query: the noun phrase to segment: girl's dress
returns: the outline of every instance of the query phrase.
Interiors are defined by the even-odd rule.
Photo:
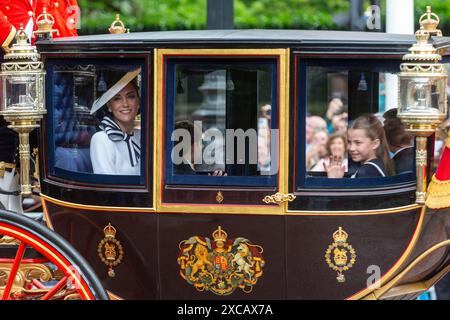
[[[383,177],[387,176],[384,164],[382,160],[378,158],[376,158],[368,161],[362,164],[351,177],[352,178],[356,178],[377,177]]]

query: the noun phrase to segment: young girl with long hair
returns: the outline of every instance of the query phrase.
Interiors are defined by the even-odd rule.
[[[395,169],[389,154],[389,148],[383,126],[376,116],[372,115],[363,115],[354,120],[348,130],[348,146],[347,148],[349,155],[354,162],[359,163],[359,167],[356,172],[352,175],[352,178],[374,177],[383,177],[395,174]],[[328,177],[333,178],[343,178],[345,171],[341,163],[341,159],[333,158],[326,167]]]

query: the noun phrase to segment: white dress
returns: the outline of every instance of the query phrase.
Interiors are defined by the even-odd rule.
[[[140,158],[138,161],[137,165],[133,167],[131,165],[127,143],[124,141],[115,142],[109,139],[108,135],[103,131],[99,131],[92,136],[90,148],[90,155],[94,174],[121,175],[140,175]],[[130,139],[140,146],[140,130],[135,129],[134,134]]]

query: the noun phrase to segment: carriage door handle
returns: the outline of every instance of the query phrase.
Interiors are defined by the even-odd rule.
[[[286,194],[278,192],[276,194],[272,195],[265,196],[263,200],[261,200],[267,204],[280,204],[284,202],[292,202],[296,197],[295,195],[290,193]]]

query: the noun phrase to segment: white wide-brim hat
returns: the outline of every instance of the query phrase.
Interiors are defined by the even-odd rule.
[[[102,107],[118,93],[136,77],[141,72],[141,68],[138,68],[138,69],[131,71],[127,73],[108,90],[101,96],[97,99],[94,102],[91,109],[90,114],[93,114]]]

